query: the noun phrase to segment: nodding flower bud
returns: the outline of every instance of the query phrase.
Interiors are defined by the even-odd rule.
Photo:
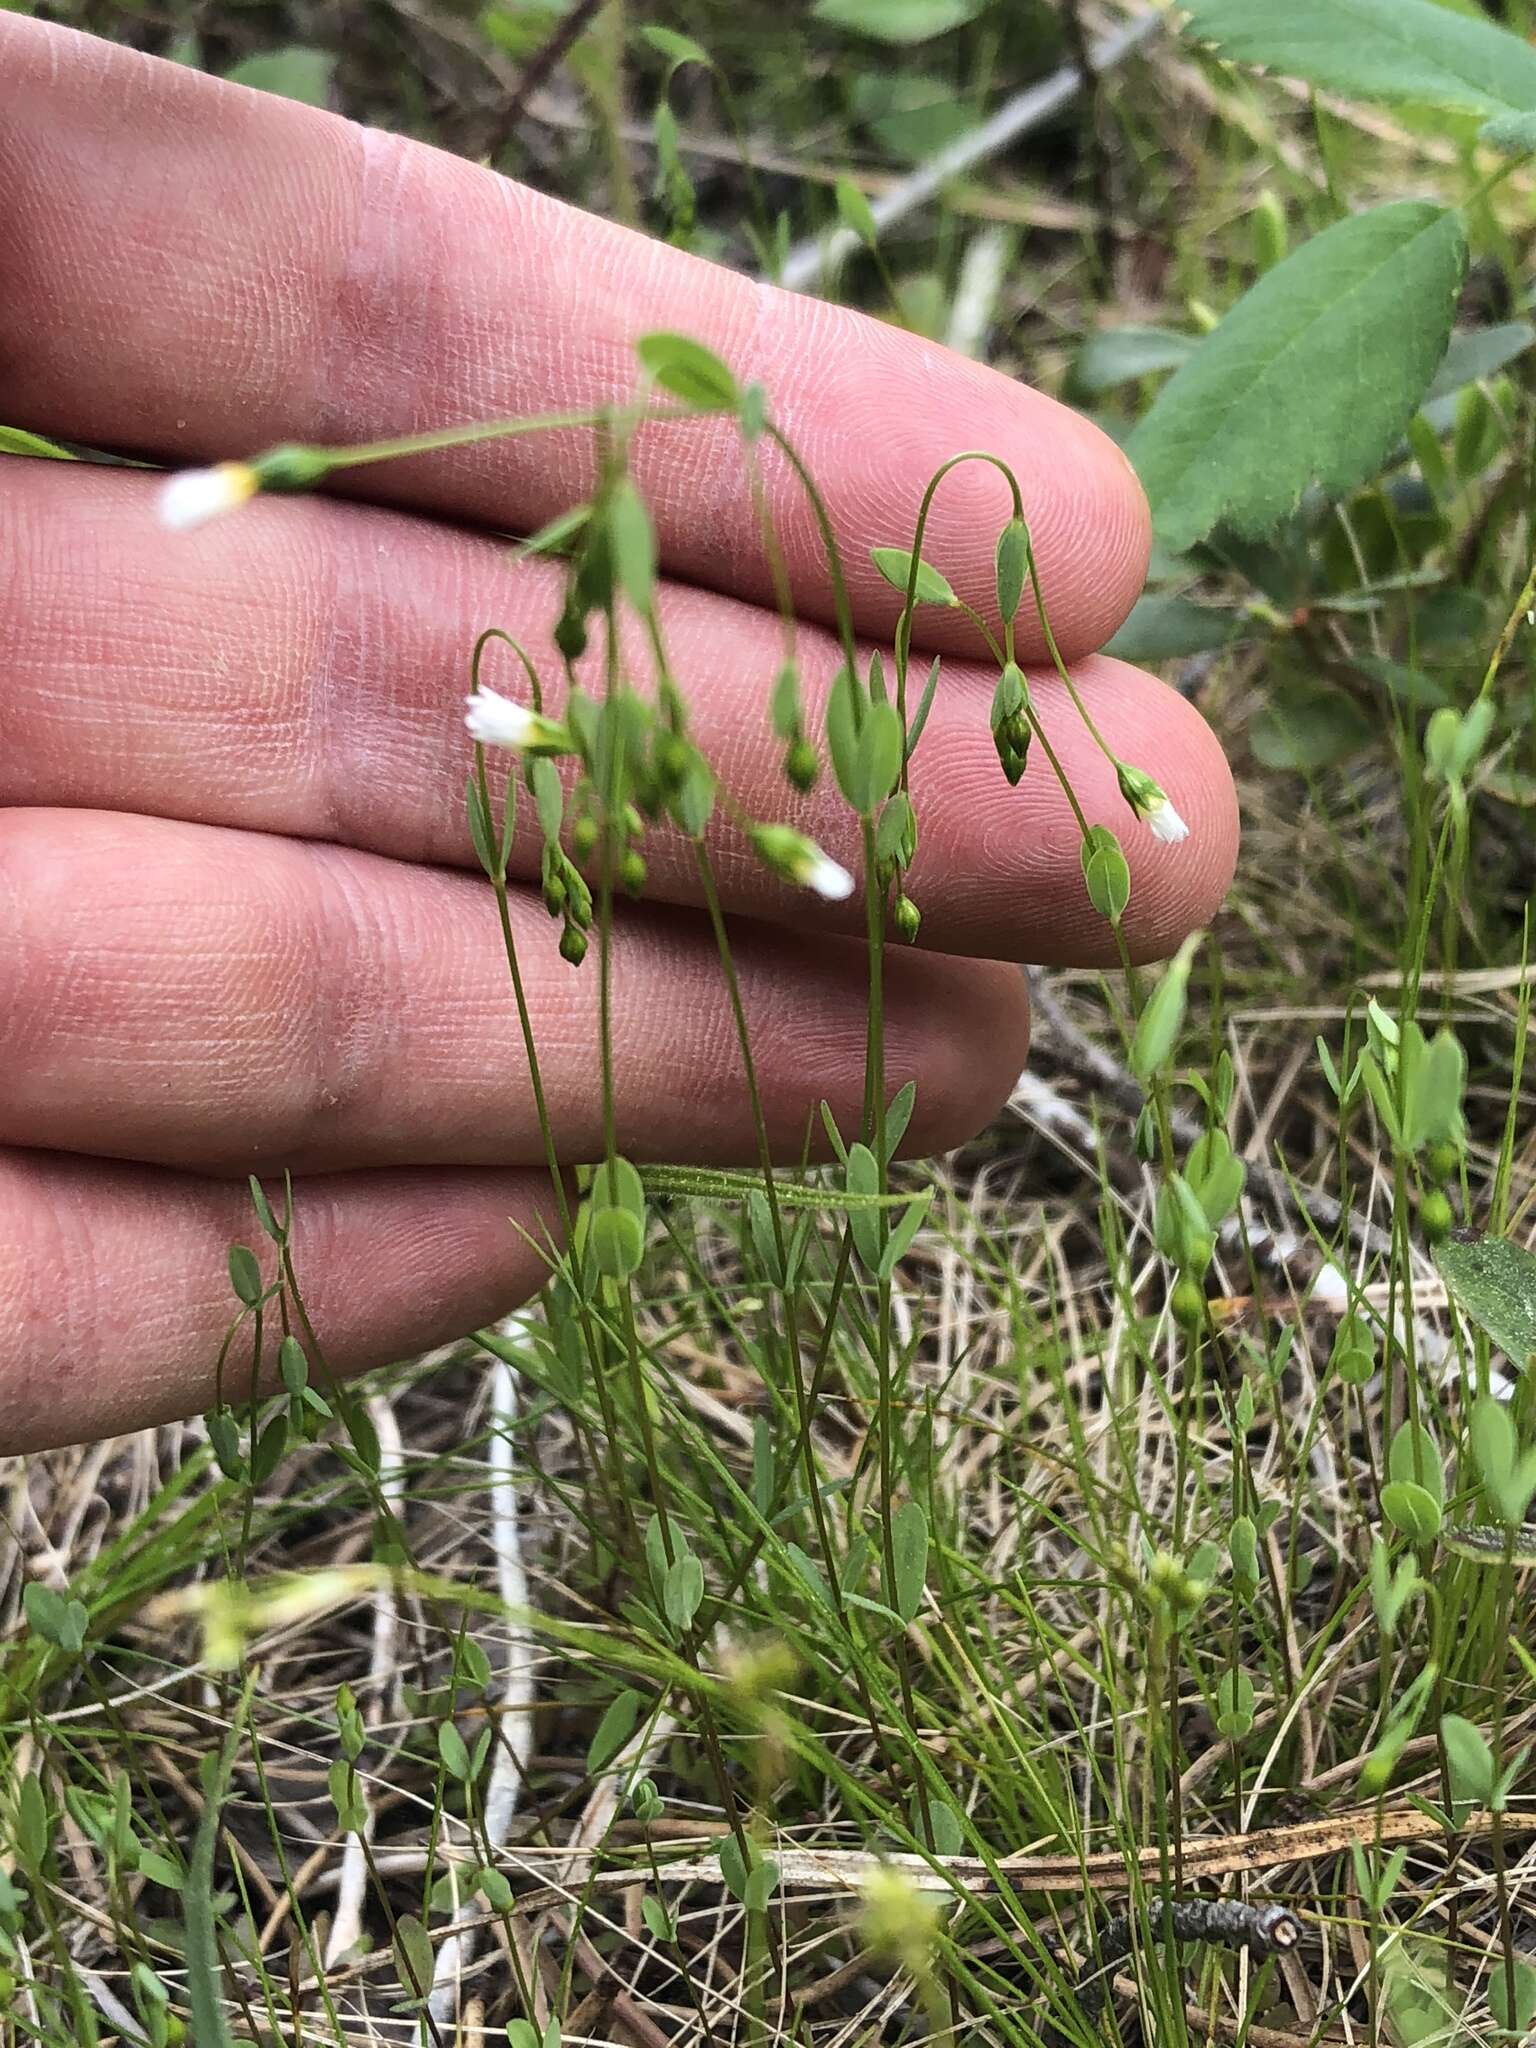
[[[1117,759],[1115,765],[1121,794],[1135,815],[1148,825],[1154,837],[1163,843],[1176,844],[1189,837],[1189,828],[1158,784],[1146,772]]]
[[[1016,787],[1024,775],[1027,766],[1028,744],[1027,736],[1023,747],[1016,747],[1001,733],[997,738],[997,750],[1004,774],[1010,785]]]
[[[632,848],[624,853],[619,866],[619,880],[622,887],[631,895],[638,896],[644,887],[647,871],[644,858]]]
[[[551,635],[558,652],[568,661],[574,662],[585,652],[588,642],[588,632],[584,616],[576,608],[567,608],[558,619]]]
[[[852,894],[855,885],[853,876],[804,835],[787,827],[759,825],[750,829],[749,838],[754,850],[769,868],[786,880],[810,889],[828,901],[844,901]]]
[[[899,895],[893,907],[892,916],[893,926],[899,937],[908,944],[916,941],[921,923],[921,914],[915,903],[905,895]]]
[[[588,941],[585,933],[580,927],[568,923],[562,932],[559,944],[560,955],[569,965],[580,966],[588,949]]]

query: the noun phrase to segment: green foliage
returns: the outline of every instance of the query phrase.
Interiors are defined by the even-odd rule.
[[[912,1622],[920,1610],[925,1586],[929,1546],[928,1516],[920,1502],[909,1501],[896,1510],[892,1518],[891,1544],[894,1561],[894,1580],[886,1589],[887,1602],[906,1624]]]
[[[1536,1256],[1524,1247],[1494,1234],[1469,1241],[1450,1240],[1436,1248],[1435,1263],[1457,1305],[1518,1367],[1536,1355]]]
[[[311,47],[293,46],[246,58],[226,74],[230,82],[282,96],[314,107],[324,107],[329,103],[335,60],[329,53]]]
[[[980,13],[988,0],[816,0],[811,14],[816,21],[885,43],[903,46],[918,44],[960,27]]]
[[[1223,522],[1242,535],[1270,532],[1297,504],[1310,483],[1335,496],[1360,483],[1384,461],[1408,424],[1445,353],[1467,249],[1457,214],[1424,202],[1400,200],[1348,218],[1316,235],[1261,278],[1173,377],[1132,435],[1127,449],[1149,494],[1158,534],[1171,549],[1188,548]]]
[[[909,551],[894,547],[879,547],[870,550],[871,560],[884,579],[905,596],[912,575],[913,556]],[[928,563],[918,561],[913,585],[914,601],[918,603],[954,606],[959,602],[949,582]]]
[[[1536,110],[1536,50],[1506,31],[1428,0],[1287,0],[1284,6],[1253,5],[1250,0],[1187,0],[1188,31],[1232,60],[1262,66],[1334,92],[1371,99],[1407,102],[1485,116]]]

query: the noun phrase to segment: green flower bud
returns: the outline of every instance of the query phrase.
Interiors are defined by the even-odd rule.
[[[600,831],[597,821],[589,814],[577,819],[571,834],[572,848],[578,858],[584,861],[590,857],[598,845]]]
[[[1176,1324],[1187,1334],[1194,1334],[1203,1326],[1207,1311],[1204,1291],[1197,1281],[1185,1274],[1177,1281],[1169,1296],[1170,1311]]]
[[[620,863],[618,877],[621,886],[632,896],[639,896],[644,886],[647,872],[645,860],[638,852],[630,848],[623,856]]]
[[[1428,1191],[1422,1198],[1419,1209],[1419,1222],[1425,1238],[1432,1244],[1439,1243],[1447,1237],[1453,1225],[1454,1218],[1450,1202],[1442,1189],[1435,1188]]]
[[[552,636],[557,649],[566,660],[574,662],[585,652],[588,642],[588,634],[585,618],[575,609],[567,608],[561,615],[554,628]]]
[[[1438,1185],[1449,1181],[1456,1175],[1460,1162],[1460,1148],[1451,1140],[1439,1140],[1427,1148],[1424,1158],[1424,1166],[1427,1176]]]
[[[560,957],[573,966],[579,966],[584,959],[588,948],[587,936],[578,926],[568,923],[562,933],[559,945]]]
[[[798,792],[807,793],[815,786],[819,772],[819,760],[815,749],[809,740],[802,736],[792,741],[784,757],[784,772],[787,780]]]
[[[899,937],[909,944],[915,942],[920,928],[921,914],[917,906],[910,898],[903,894],[897,898],[892,910],[892,920],[894,928]]]

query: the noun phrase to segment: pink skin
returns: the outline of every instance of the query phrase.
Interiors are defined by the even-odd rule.
[[[298,1264],[332,1368],[351,1372],[465,1329],[527,1296],[543,1270],[525,1235],[554,1227],[490,900],[466,867],[459,704],[473,635],[499,623],[547,663],[557,579],[468,528],[531,529],[585,489],[590,448],[576,435],[497,444],[354,473],[336,499],[264,501],[191,536],[160,533],[145,476],[7,461],[0,505],[0,630],[8,648],[0,848],[0,1450],[99,1435],[204,1406],[229,1307],[223,1248],[254,1231],[239,1175],[291,1165],[297,1180]],[[846,556],[860,633],[887,638],[898,602],[867,563],[868,546],[905,540],[931,470],[961,447],[993,449],[1018,469],[1056,633],[1111,744],[1163,782],[1193,833],[1169,849],[1132,821],[1054,676],[1036,667],[1035,695],[1089,817],[1120,829],[1133,865],[1132,946],[1154,958],[1215,910],[1235,860],[1236,809],[1221,752],[1194,711],[1152,679],[1093,653],[1130,608],[1146,566],[1146,505],[1113,445],[1048,399],[889,327],[765,288],[586,217],[451,158],[16,15],[0,15],[4,276],[0,326],[7,423],[181,462],[215,461],[289,439],[354,440],[459,420],[583,407],[632,388],[634,337],[656,326],[684,328],[761,382],[824,489]],[[912,1146],[931,1150],[968,1136],[1007,1094],[1028,1041],[1019,959],[1110,962],[1106,936],[1082,898],[1075,820],[1041,759],[1009,793],[986,732],[992,677],[963,619],[920,613],[922,647],[950,656],[914,773],[924,950],[890,958],[890,1081],[920,1081]],[[734,430],[718,420],[645,431],[636,462],[663,545],[665,631],[704,747],[746,808],[799,823],[852,865],[857,837],[828,788],[791,803],[763,711],[779,644]],[[617,953],[621,1141],[638,1156],[720,1161],[750,1156],[736,1057],[688,847],[662,833],[647,847],[652,901],[623,915]],[[858,1120],[864,979],[857,904],[829,907],[771,881],[725,830],[715,840],[775,1143],[792,1156],[817,1098]],[[514,903],[563,1151],[593,1157],[594,976],[565,968],[531,890]],[[924,550],[984,613],[1007,489],[972,466],[943,487]],[[783,461],[768,450],[764,473],[800,607],[807,700],[818,703],[837,661],[816,532]],[[1039,664],[1039,621],[1026,615],[1020,641]],[[521,834],[514,868],[530,875],[537,847]]]

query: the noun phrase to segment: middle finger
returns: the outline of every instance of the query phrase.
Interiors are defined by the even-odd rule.
[[[124,809],[329,839],[402,858],[468,864],[462,781],[470,756],[459,713],[474,636],[496,623],[526,642],[542,675],[559,675],[549,638],[563,578],[556,564],[512,560],[504,545],[406,515],[317,499],[263,500],[197,534],[168,536],[155,526],[152,479],[72,464],[9,460],[0,505],[0,557],[11,569],[0,603],[10,668],[0,804],[59,804]],[[1080,884],[1077,822],[1038,752],[1018,791],[1005,785],[987,730],[993,673],[951,658],[912,769],[921,838],[909,889],[924,911],[924,944],[1015,959],[1107,964],[1115,949]],[[1158,954],[1211,912],[1229,881],[1237,834],[1230,776],[1210,729],[1179,695],[1125,665],[1097,656],[1077,665],[1077,680],[1113,748],[1160,780],[1193,832],[1183,847],[1160,847],[1127,813],[1110,770],[1052,676],[1037,679],[1037,703],[1089,818],[1120,831],[1134,874],[1126,931],[1137,954]],[[781,653],[780,623],[768,612],[712,593],[669,585],[660,609],[701,748],[749,814],[798,823],[853,867],[859,830],[828,776],[806,804],[788,791],[767,716],[767,696]],[[825,912],[768,877],[731,832],[715,839],[729,908],[748,915],[858,929],[858,905]],[[676,835],[658,833],[647,847],[651,893],[681,903],[699,900],[692,851]],[[802,626],[800,646],[811,725],[840,656],[830,634]],[[536,827],[526,804],[516,854],[520,873],[537,871]],[[523,698],[523,681],[497,648],[486,678]]]

